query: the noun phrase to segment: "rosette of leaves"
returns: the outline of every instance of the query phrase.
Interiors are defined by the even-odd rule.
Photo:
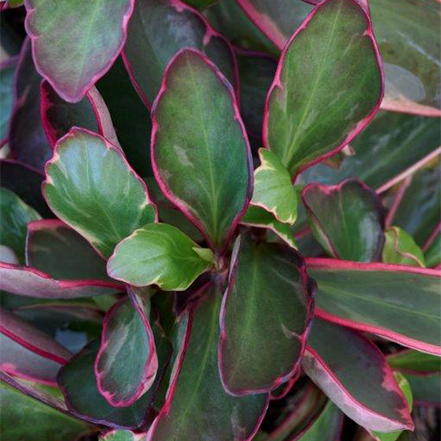
[[[12,26],[4,38],[4,52],[13,54],[1,67],[1,91],[9,105],[2,108],[0,263],[0,384],[2,440],[199,441],[392,440],[405,439],[415,427],[413,411],[440,406],[440,240],[439,105],[436,101],[432,51],[435,2],[426,0],[424,9],[409,2],[393,16],[382,0],[343,0],[317,2],[250,0],[191,1],[169,0],[28,0],[21,10],[21,2],[2,2],[2,22],[26,11],[25,37],[19,55],[12,52],[21,38]]]

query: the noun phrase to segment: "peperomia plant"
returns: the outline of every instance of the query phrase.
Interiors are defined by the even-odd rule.
[[[373,441],[435,440],[441,400],[441,288],[439,30],[440,2],[401,0],[400,5],[388,0],[88,0],[2,0],[0,228],[0,428],[3,441]]]

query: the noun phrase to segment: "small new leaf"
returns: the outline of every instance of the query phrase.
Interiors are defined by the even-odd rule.
[[[415,242],[412,236],[402,229],[398,227],[392,227],[384,232],[385,241],[382,253],[382,260],[386,263],[392,263],[408,265],[420,267],[425,267],[425,260],[424,255],[420,247]]]

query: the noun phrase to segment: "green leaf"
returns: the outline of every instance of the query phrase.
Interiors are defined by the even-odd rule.
[[[110,70],[96,85],[104,100],[110,112],[113,125],[118,135],[118,139],[130,164],[139,175],[143,177],[153,175],[151,164],[150,155],[151,120],[149,112],[134,89],[124,65],[121,57],[118,58]]]
[[[404,196],[399,205],[393,219],[393,224],[403,229],[411,235],[419,246],[423,247],[432,232],[437,226],[439,222],[439,214],[441,211],[441,169],[439,161],[434,167],[421,170],[413,176],[410,186],[406,189]]]
[[[407,402],[409,410],[411,411],[413,406],[413,400],[411,388],[409,383],[405,377],[401,374],[395,371],[394,375],[395,379],[403,394]],[[374,431],[372,431],[372,435],[379,441],[396,441],[399,437],[403,431],[399,430],[400,431],[389,432],[391,433],[385,433]]]
[[[391,181],[416,163],[433,153],[438,148],[441,135],[441,129],[438,119],[390,112],[380,111],[365,130],[356,137],[351,143],[351,147],[356,153],[352,156],[345,156],[342,162],[338,168],[332,168],[320,163],[303,172],[302,177],[305,182],[318,182],[326,184],[335,184],[350,177],[355,177],[361,180],[371,187],[377,190],[390,187]]]
[[[236,65],[234,54],[228,41],[214,30],[200,13],[179,0],[142,0],[136,2],[134,12],[129,24],[128,37],[123,53],[125,63],[135,87],[145,103],[149,108],[160,90],[162,79],[167,66],[171,59],[183,48],[191,48],[202,51],[220,70],[233,86],[237,86]]]
[[[249,202],[252,184],[250,150],[244,127],[238,111],[236,100],[229,85],[214,66],[201,53],[191,50],[184,50],[177,55],[168,67],[161,90],[152,113],[153,123],[152,146],[152,157],[155,176],[163,192],[205,235],[209,243],[214,247],[224,249]]]
[[[203,10],[207,8],[218,1],[219,0],[185,0],[185,4],[186,3],[200,10]]]
[[[100,435],[98,441],[142,441],[145,437],[145,433],[135,433],[130,431],[122,430],[113,430],[111,431]]]
[[[78,354],[71,359],[60,371],[58,382],[69,408],[73,414],[97,424],[101,424],[111,427],[134,429],[139,427],[146,423],[148,412],[154,400],[157,390],[163,379],[164,374],[169,362],[172,350],[169,340],[164,335],[161,329],[155,323],[153,327],[159,364],[158,372],[154,383],[148,392],[144,394],[141,398],[129,407],[112,407],[98,391],[94,370],[94,364],[99,348],[99,341],[95,341],[89,344]]]
[[[302,192],[302,200],[307,210],[311,227],[315,237],[331,257],[348,260],[368,262],[378,260],[383,246],[384,209],[379,198],[374,191],[361,182],[352,179],[335,186],[323,186],[319,184],[311,184],[305,187]]]
[[[412,350],[405,350],[389,355],[388,358],[388,364],[394,369],[404,373],[411,373],[423,375],[441,371],[441,358],[436,356]]]
[[[378,263],[368,264],[334,260],[313,258],[307,259],[308,273],[317,283],[318,287],[316,302],[316,315],[340,324],[378,335],[408,347],[436,355],[441,356],[441,341],[439,331],[441,324],[441,318],[438,313],[441,296],[439,288],[441,275],[441,271]]]
[[[411,418],[406,400],[396,382],[383,354],[372,342],[356,331],[317,318],[314,320],[303,362],[303,367],[306,373],[314,382],[343,412],[357,423],[369,430],[376,430],[384,432],[407,429],[412,430],[414,426]]]
[[[0,381],[0,400],[2,412],[2,417],[0,420],[0,430],[2,434],[2,441],[17,441],[21,440],[32,441],[73,441],[90,431],[90,426],[59,411],[50,407],[39,401],[26,395],[22,392]]]
[[[400,228],[396,227],[391,227],[384,232],[385,240],[382,255],[382,261],[386,263],[392,263],[416,266],[421,267],[425,267],[425,262],[424,255],[420,247],[416,244],[411,235]]]
[[[267,395],[255,395],[244,397],[233,397],[225,392],[219,376],[217,351],[219,335],[219,316],[221,297],[219,290],[210,286],[205,286],[202,299],[179,321],[178,336],[182,336],[178,355],[175,362],[166,402],[153,423],[147,436],[147,441],[180,441],[184,440],[201,441],[243,441],[251,439],[260,424],[268,404]]]
[[[110,280],[106,270],[106,263],[96,252],[86,240],[74,230],[69,227],[60,221],[51,219],[33,222],[28,225],[28,234],[26,242],[26,264],[48,274],[55,279],[74,280]]]
[[[28,223],[34,221],[41,219],[40,215],[31,207],[24,202],[14,193],[6,188],[0,187],[0,244],[8,247],[12,249],[17,258],[19,263],[23,264],[25,260],[25,247]]]
[[[255,170],[254,181],[254,190],[251,205],[259,206],[272,213],[278,221],[283,223],[294,224],[297,216],[297,205],[298,203],[297,194],[291,181],[290,175],[280,162],[276,155],[272,151],[261,148],[259,154],[261,165]]]
[[[294,249],[298,250],[298,246],[294,238],[294,234],[292,226],[278,221],[275,218],[272,214],[262,208],[250,205],[247,211],[241,221],[241,224],[258,228],[263,228],[271,230],[273,232],[288,245]]]
[[[79,102],[87,91],[111,66],[121,50],[125,41],[127,24],[133,10],[134,0],[114,0],[110,2],[105,0],[78,0],[60,1],[55,4],[50,0],[30,0],[26,2],[27,11],[26,24],[26,30],[32,41],[33,51],[37,69],[49,82],[61,97],[70,102]],[[68,25],[69,32],[65,32]]]
[[[147,392],[154,382],[158,368],[158,362],[153,333],[149,322],[150,312],[150,293],[148,292],[142,294],[129,291],[130,298],[125,298],[115,304],[107,313],[104,319],[100,350],[97,355],[94,368],[99,391],[112,406],[119,407],[128,407],[134,403]]]
[[[398,10],[387,0],[370,0],[370,6],[374,30],[385,65],[386,92],[382,107],[391,110],[433,116],[441,116],[441,103],[438,91],[438,86],[441,80],[439,65],[440,52],[439,29],[439,3],[435,0],[423,0],[416,3],[411,0],[403,0]]]
[[[0,68],[0,102],[2,103],[0,111],[0,142],[2,143],[6,140],[10,116],[12,111],[13,103],[13,80],[17,64],[17,58],[10,58],[1,63]]]
[[[410,384],[415,405],[432,406],[440,407],[441,403],[441,376],[440,372],[428,375],[419,375],[405,374],[406,378]]]
[[[83,129],[73,128],[57,145],[54,156],[46,168],[46,180],[43,185],[43,192],[50,206],[57,216],[86,238],[105,258],[111,255],[116,244],[129,235],[136,229],[155,220],[155,210],[149,199],[145,184],[129,166],[120,150],[101,137]]]
[[[313,311],[313,298],[315,293],[312,281],[307,277],[305,264],[297,253],[285,245],[269,244],[254,244],[249,236],[237,241],[233,253],[232,268],[229,275],[229,286],[225,294],[220,317],[221,336],[219,344],[219,369],[224,386],[229,393],[238,396],[272,391],[295,375],[299,370],[300,359],[305,346]]]
[[[274,151],[292,176],[310,165],[338,152],[354,138],[370,121],[378,110],[382,98],[383,88],[379,53],[370,26],[368,13],[363,6],[351,0],[328,0],[317,7],[293,35],[283,51],[275,78],[267,99],[267,111],[264,122],[264,146]]]
[[[334,405],[332,401],[329,401],[324,408],[314,421],[307,427],[301,435],[295,439],[301,441],[333,441],[339,437],[342,429],[343,416],[339,409]]]
[[[110,259],[107,266],[109,275],[115,279],[120,280],[135,286],[145,286],[154,284],[167,291],[172,290],[181,291],[187,289],[199,275],[206,271],[212,264],[213,258],[206,257],[211,253],[208,249],[204,250],[178,229],[170,225],[159,223],[147,225],[143,228],[135,231],[132,235],[125,239],[117,246],[113,255]],[[201,258],[201,252],[205,258]]]
[[[436,237],[432,241],[428,247],[425,252],[425,262],[428,267],[435,267],[441,265],[441,234],[439,231]]]

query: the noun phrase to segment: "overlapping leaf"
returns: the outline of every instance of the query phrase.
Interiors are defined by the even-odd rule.
[[[0,111],[0,147],[7,139],[7,135],[9,120],[13,106],[13,81],[17,63],[17,57],[12,57],[0,63],[0,100],[2,104]]]
[[[214,247],[223,249],[249,203],[252,182],[249,146],[244,127],[239,114],[236,101],[229,85],[214,66],[198,52],[191,50],[184,50],[177,55],[170,64],[165,74],[164,81],[153,111],[152,157],[155,176],[164,194],[182,210],[184,214],[194,222]]]
[[[245,237],[242,244],[238,241],[233,255],[237,259],[229,276],[230,283],[225,295],[220,317],[221,335],[219,346],[219,368],[225,388],[234,395],[244,395],[273,390],[293,376],[298,369],[309,329],[309,324],[313,311],[314,284],[307,276],[306,268],[299,255],[290,248],[283,245],[269,244],[254,244],[250,238]]]
[[[424,255],[422,251],[415,242],[412,237],[405,231],[397,227],[391,227],[385,231],[385,240],[382,255],[382,262],[409,265],[420,267],[425,267],[425,262]]]
[[[155,220],[155,209],[150,201],[145,184],[129,166],[121,151],[103,138],[83,129],[74,128],[57,143],[54,156],[46,168],[46,180],[43,185],[43,192],[49,204],[57,216],[85,237],[106,258],[111,255],[116,244],[129,235],[136,229]]]

